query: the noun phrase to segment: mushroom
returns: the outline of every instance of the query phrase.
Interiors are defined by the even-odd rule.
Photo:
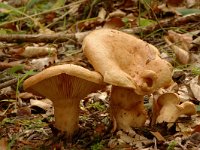
[[[24,89],[30,92],[44,96],[48,98],[53,101],[54,108],[55,122],[55,127],[64,133],[66,133],[66,137],[70,139],[74,133],[78,129],[78,125],[79,109],[80,100],[86,96],[90,93],[102,88],[104,85],[102,80],[102,76],[98,73],[94,71],[91,71],[82,67],[70,64],[61,65],[55,66],[48,68],[24,81]]]
[[[139,127],[143,126],[146,120],[147,116],[146,112],[144,108],[143,100],[143,96],[139,95],[135,93],[134,89],[121,87],[116,86],[112,86],[110,98],[110,111],[113,122],[113,131],[115,131],[118,127],[118,129],[122,129],[127,132],[131,133],[132,131],[131,127]]]
[[[181,104],[180,105],[180,100],[178,95],[174,93],[165,93],[161,95],[160,95],[157,100],[157,106],[159,110],[159,114],[156,120],[156,123],[160,123],[165,122],[169,123],[168,126],[169,129],[173,124],[178,118],[178,117],[182,115],[186,115],[190,116],[196,114],[196,108],[194,104],[192,102],[186,101]]]
[[[100,29],[94,31],[87,35],[83,41],[83,51],[89,61],[93,66],[96,71],[102,74],[104,82],[108,83],[113,85],[111,93],[110,105],[111,113],[113,117],[114,124],[114,128],[116,126],[125,130],[129,127],[134,127],[141,126],[144,124],[146,116],[143,104],[143,96],[151,93],[155,91],[161,87],[165,87],[170,85],[172,81],[172,66],[167,62],[159,57],[159,52],[156,47],[131,35],[116,30],[110,29]]]

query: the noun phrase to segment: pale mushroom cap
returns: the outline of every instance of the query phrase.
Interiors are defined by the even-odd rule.
[[[177,94],[173,93],[166,93],[162,94],[162,95],[158,97],[157,102],[157,104],[161,107],[169,103],[172,103],[174,105],[178,105],[180,102],[179,96]]]
[[[66,64],[62,65],[59,65],[48,68],[37,74],[36,75],[29,78],[25,81],[23,85],[24,89],[26,89],[30,87],[32,85],[36,84],[41,81],[48,78],[61,74],[67,74],[73,76],[90,81],[96,83],[102,83],[102,76],[98,73],[94,71],[91,71],[82,67],[76,65],[70,64]]]
[[[172,66],[167,62],[159,57],[160,54],[157,48],[150,44],[133,36],[116,30],[108,29],[100,29],[92,32],[87,36],[85,38],[83,42],[83,50],[90,63],[92,64],[96,71],[100,72],[102,74],[104,82],[117,86],[125,87],[135,89],[135,92],[140,95],[143,95],[151,93],[161,87],[168,86],[172,81]],[[148,72],[145,77],[142,75],[146,72]]]
[[[183,114],[191,116],[189,115],[195,115],[197,111],[195,105],[191,102],[188,101],[184,102],[178,107],[182,108]]]
[[[48,68],[37,74],[25,80],[23,85],[25,90],[29,91],[36,94],[44,96],[52,100],[54,100],[58,101],[58,99],[75,98],[80,97],[78,98],[83,98],[89,94],[90,92],[94,92],[98,89],[102,88],[104,86],[102,77],[99,73],[92,71],[89,70],[82,67],[70,64],[65,64],[67,65],[61,65],[55,66]]]

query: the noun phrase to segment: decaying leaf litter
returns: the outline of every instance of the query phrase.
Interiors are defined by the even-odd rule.
[[[148,1],[133,1],[129,0],[119,1],[107,1],[103,2],[94,0],[66,1],[62,0],[41,2],[24,0],[25,1],[2,1],[0,4],[1,18],[0,27],[1,36],[0,67],[1,72],[0,77],[0,100],[1,121],[0,134],[0,149],[91,149],[95,150],[102,149],[198,149],[200,141],[199,124],[199,79],[199,22],[200,18],[199,13],[199,2],[194,0],[180,1],[175,2],[168,0],[164,2]],[[72,143],[67,143],[54,126],[54,115],[53,105],[51,101],[43,97],[29,93],[23,90],[22,85],[25,79],[51,66],[63,64],[75,64],[91,70],[93,70],[92,66],[82,52],[82,40],[90,31],[101,28],[109,28],[121,30],[127,33],[135,34],[142,39],[156,46],[161,51],[161,57],[171,63],[174,67],[173,74],[173,80],[176,82],[167,89],[161,89],[150,95],[144,96],[145,107],[148,111],[148,119],[143,127],[134,129],[134,132],[129,133],[122,131],[111,132],[112,128],[112,123],[109,112],[110,87],[89,95],[80,102],[79,131],[73,139]],[[160,96],[167,95],[167,93],[176,93],[180,102],[178,104],[190,103],[194,104],[198,113],[190,117],[182,115],[175,122],[163,123],[155,125],[157,113],[162,108],[156,107]],[[31,42],[25,37],[30,35]],[[13,41],[11,34],[15,34],[15,38]],[[5,38],[1,37],[6,34],[10,34]],[[49,44],[48,38],[53,39]],[[167,129],[170,125],[171,129]]]

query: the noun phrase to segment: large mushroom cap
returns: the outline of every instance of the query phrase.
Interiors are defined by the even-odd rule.
[[[76,65],[70,64],[66,64],[64,65],[59,65],[48,68],[34,76],[26,80],[23,85],[24,87],[24,89],[26,89],[33,85],[38,83],[43,80],[62,74],[67,74],[73,76],[90,81],[96,83],[102,83],[102,76],[98,73],[94,71],[91,71],[82,67]]]
[[[83,42],[83,49],[84,53],[88,59],[95,69],[97,71],[101,73],[104,79],[104,82],[117,86],[122,87],[133,88],[137,94],[143,95],[148,94],[156,90],[161,87],[169,86],[172,81],[171,77],[172,75],[172,66],[167,62],[159,57],[159,52],[156,47],[131,35],[116,30],[108,29],[100,29],[92,32],[86,36]]]
[[[59,89],[57,95],[61,92],[66,93],[68,89],[72,91],[72,89],[67,88],[72,88],[72,84],[77,89],[73,89],[73,91],[77,90],[82,86],[84,86],[82,90],[86,90],[90,83],[94,83],[94,85],[103,84],[102,77],[100,74],[94,71],[91,71],[82,67],[75,65],[70,64],[67,64],[63,65],[59,65],[48,68],[37,74],[31,77],[26,80],[25,81],[23,85],[24,89],[32,92],[38,94],[49,97],[49,95],[51,95],[56,91],[52,92],[54,88]],[[50,94],[44,94],[48,92]],[[76,86],[76,82],[78,83]],[[67,89],[63,89],[64,87]]]

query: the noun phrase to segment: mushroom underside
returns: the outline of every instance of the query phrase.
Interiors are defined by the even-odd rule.
[[[26,87],[26,90],[46,97],[53,101],[54,108],[55,122],[55,127],[61,131],[66,133],[67,138],[71,138],[74,133],[74,132],[78,130],[78,126],[79,110],[80,100],[87,96],[88,94],[96,91],[104,87],[104,85],[85,80],[86,79],[77,78],[76,76],[72,76],[64,73],[61,73],[61,74],[48,78],[28,87]]]

